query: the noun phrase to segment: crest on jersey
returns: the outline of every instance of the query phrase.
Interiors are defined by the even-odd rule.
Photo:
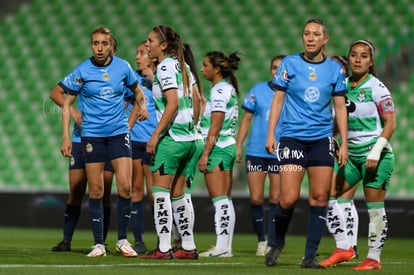
[[[110,78],[108,73],[106,72],[105,72],[102,77],[104,81],[109,81]]]
[[[309,80],[311,81],[315,81],[317,79],[316,68],[314,67],[309,66],[308,69],[312,70],[311,71],[309,75],[308,76]]]
[[[364,102],[365,100],[366,94],[365,90],[360,90],[360,92],[358,96],[357,97],[358,101],[360,102]]]

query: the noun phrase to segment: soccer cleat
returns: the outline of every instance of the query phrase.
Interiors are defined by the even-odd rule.
[[[302,259],[301,268],[318,269],[325,269],[325,267],[319,264],[316,260],[314,256],[313,256]]]
[[[259,242],[257,248],[256,252],[256,256],[265,256],[266,251],[267,243],[266,241],[261,241],[263,242]]]
[[[53,252],[67,252],[71,251],[71,245],[69,241],[63,240],[54,247],[52,249]]]
[[[155,259],[166,260],[173,259],[173,254],[171,249],[166,252],[162,252],[158,249],[156,249],[143,256],[139,256],[139,258],[144,259]]]
[[[127,239],[120,239],[122,240],[118,240],[115,247],[116,251],[121,254],[125,257],[135,257],[137,256],[137,252],[133,249]]]
[[[232,251],[230,249],[220,250],[219,250],[215,247],[213,247],[207,251],[203,252],[198,255],[201,257],[233,257]]]
[[[265,254],[265,265],[271,267],[269,266],[274,266],[278,263],[278,259],[281,252],[281,249],[277,247],[271,247],[269,251]]]
[[[106,255],[106,250],[105,245],[101,244],[97,244],[92,247],[93,249],[87,255],[87,257],[105,257]]]
[[[353,270],[380,270],[382,269],[382,265],[381,262],[374,260],[375,259],[366,258],[362,263],[355,267],[353,267]]]
[[[136,242],[134,248],[135,252],[138,254],[143,254],[147,252],[147,247],[146,247],[144,242]]]
[[[330,267],[334,266],[339,263],[343,262],[348,261],[354,258],[355,254],[354,249],[351,247],[347,250],[339,248],[336,248],[334,252],[327,258],[320,263],[321,266],[326,267]]]
[[[190,250],[186,250],[182,248],[180,248],[175,251],[174,251],[173,255],[174,259],[198,259],[199,255],[197,250],[196,249]]]

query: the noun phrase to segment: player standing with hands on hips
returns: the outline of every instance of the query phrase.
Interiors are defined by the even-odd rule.
[[[280,197],[275,213],[275,242],[265,256],[265,265],[270,266],[276,265],[280,254],[285,245],[286,234],[293,215],[295,205],[300,195],[301,184],[306,171],[309,179],[309,196],[310,212],[308,217],[307,234],[305,254],[301,264],[301,268],[308,268],[319,269],[324,268],[315,259],[321,238],[324,232],[328,201],[333,171],[335,150],[333,135],[333,121],[330,107],[332,99],[337,119],[339,132],[342,139],[347,139],[347,112],[345,102],[346,87],[344,74],[340,64],[332,59],[326,57],[325,47],[329,40],[328,31],[324,22],[319,19],[312,19],[307,21],[303,29],[302,40],[305,52],[286,56],[282,61],[273,81],[276,91],[272,101],[266,145],[267,152],[278,155],[280,162],[280,178],[281,182]],[[348,157],[347,142],[341,144],[338,154],[338,161],[341,166],[345,165]],[[284,110],[279,145],[276,141],[274,131],[280,117],[282,106]]]

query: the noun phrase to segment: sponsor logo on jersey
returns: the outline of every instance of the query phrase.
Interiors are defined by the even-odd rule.
[[[286,70],[285,70],[283,71],[282,71],[281,75],[283,80],[285,80],[285,82],[288,78],[288,74]]]
[[[307,102],[316,102],[320,97],[320,92],[318,88],[316,87],[309,87],[305,90],[304,95],[304,100]]]
[[[379,110],[381,114],[392,113],[396,112],[395,111],[395,107],[393,102],[391,98],[387,98],[387,99],[381,101],[379,105]]]
[[[161,86],[166,87],[173,84],[172,79],[171,77],[165,77],[167,78],[162,78],[161,81],[163,85]]]
[[[105,88],[101,89],[100,94],[103,97],[109,97],[113,95],[114,95],[114,90],[110,87],[103,87]]]

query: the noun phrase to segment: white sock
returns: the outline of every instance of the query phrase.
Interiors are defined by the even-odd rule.
[[[348,235],[348,237],[352,246],[357,246],[358,235],[359,221],[359,217],[358,212],[355,206],[354,201],[355,200],[351,200],[351,214],[353,222],[353,233],[352,235]]]
[[[355,222],[352,211],[352,207],[351,200],[339,200],[339,205],[341,208],[343,212],[345,219],[346,232],[349,242],[352,246],[354,246],[351,240],[354,238],[355,232],[354,225],[355,227]]]
[[[388,226],[388,222],[385,210],[385,208],[379,208],[375,209],[368,209],[369,218],[370,222],[369,224],[368,241],[368,254],[367,258],[373,259],[379,261],[380,261],[380,255],[385,241],[387,236]]]
[[[172,209],[170,198],[170,192],[160,191],[158,188],[157,191],[153,192],[154,204],[154,219],[156,232],[159,240],[159,250],[162,252],[166,252],[171,249],[171,231],[173,218]]]
[[[334,238],[336,242],[336,247],[347,250],[351,247],[346,233],[345,223],[345,219],[341,208],[338,203],[336,199],[330,199],[328,203],[328,207],[326,223],[328,230]]]
[[[231,210],[230,209],[230,205],[228,197],[224,196],[218,200],[214,202],[215,212],[214,218],[215,224],[215,231],[217,236],[216,243],[215,247],[219,250],[227,250],[230,236],[230,215]]]
[[[194,241],[193,228],[191,224],[191,212],[186,199],[184,195],[179,198],[173,198],[172,203],[173,212],[174,216],[174,220],[178,231],[181,237],[182,243],[182,248],[186,250],[192,250],[196,248]]]
[[[187,192],[185,193],[185,197],[187,201],[189,209],[191,213],[190,219],[191,217],[190,223],[192,227],[193,228],[194,228],[195,216],[194,212],[194,208],[191,197],[191,193]]]
[[[234,205],[232,199],[233,198],[229,198],[230,214],[229,232],[228,248],[231,252],[232,250],[232,242],[234,234],[235,225],[236,219],[236,215]]]

